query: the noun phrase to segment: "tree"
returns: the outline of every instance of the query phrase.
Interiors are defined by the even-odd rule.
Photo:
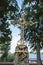
[[[19,8],[16,0],[6,0],[8,1],[4,0],[0,0],[0,18],[5,17],[8,19],[15,18],[17,17],[17,13],[19,10]]]
[[[2,57],[1,57],[3,61],[5,61],[7,57],[9,49],[10,49],[10,45],[11,37],[11,32],[9,27],[9,23],[3,20],[1,21],[0,21],[2,24],[0,26],[0,35],[1,33],[0,38],[0,51],[3,51]]]
[[[27,26],[25,27],[26,31],[25,32],[25,38],[26,40],[31,42],[32,43],[31,46],[32,47],[35,49],[36,49],[37,53],[37,65],[41,65],[40,52],[40,50],[43,46],[43,14],[42,16],[43,12],[43,3],[42,5],[43,1],[41,0],[24,0],[23,5],[24,7],[21,9],[24,10],[25,14],[25,20],[30,21],[37,22],[37,24],[32,26],[33,27]]]
[[[15,58],[13,53],[10,53],[9,51],[7,58],[7,62],[13,62]]]
[[[25,39],[28,41],[28,40],[30,41],[30,48],[32,48],[32,49],[37,51],[37,61],[38,61],[38,63],[41,63],[41,58],[40,58],[40,49],[42,49],[43,48],[43,30],[42,30],[42,27],[39,28],[33,26],[32,28],[30,28],[30,30],[28,30],[27,32],[25,32],[26,35],[25,35]],[[39,61],[40,60],[40,62]],[[29,27],[28,27],[29,28]],[[27,29],[26,30],[27,30]],[[27,33],[28,33],[28,34]]]
[[[0,0],[0,50],[2,53],[2,57],[1,55],[0,61],[7,61],[7,58],[8,52],[10,48],[11,35],[11,31],[9,27],[10,25],[7,21],[7,20],[12,18],[12,19],[17,17],[18,8],[17,1],[15,0]]]

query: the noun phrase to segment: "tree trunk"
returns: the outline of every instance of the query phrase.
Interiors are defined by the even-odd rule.
[[[38,43],[37,46],[37,65],[42,65],[40,53],[40,43]]]

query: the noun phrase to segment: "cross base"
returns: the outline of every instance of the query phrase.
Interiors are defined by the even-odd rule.
[[[29,65],[28,54],[28,50],[27,46],[23,44],[18,44],[20,45],[16,46],[15,53],[15,65]]]

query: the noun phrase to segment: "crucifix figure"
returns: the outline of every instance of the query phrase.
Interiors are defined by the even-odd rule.
[[[24,16],[23,12],[22,14],[21,12],[21,16],[20,20],[16,21],[17,20],[10,20],[13,22],[11,23],[18,24],[21,26],[21,44],[24,44],[24,26],[25,24],[30,26],[34,26],[32,25],[36,24],[31,21],[25,21]]]
[[[29,26],[33,26],[35,23],[32,22],[32,21],[25,21],[25,19],[24,19],[24,13],[21,13],[21,17],[20,20],[17,21],[16,20],[11,20],[13,24],[14,23],[14,24],[19,24],[21,28],[21,44],[16,47],[15,53],[18,54],[16,55],[17,57],[16,58],[18,58],[18,60],[16,59],[20,63],[20,61],[23,61],[24,64],[21,63],[21,64],[19,64],[16,62],[17,64],[16,65],[30,65],[27,62],[28,62],[28,59],[25,58],[28,58],[28,50],[26,45],[24,45],[24,25],[29,25]],[[25,62],[26,61],[26,63]],[[19,61],[18,60],[19,60]],[[27,64],[26,64],[27,63]]]

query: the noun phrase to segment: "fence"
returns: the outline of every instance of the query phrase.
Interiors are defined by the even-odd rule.
[[[14,65],[14,63],[12,62],[0,62],[0,65]]]
[[[0,62],[0,65],[14,65],[14,63],[12,62]],[[37,63],[31,63],[28,65],[37,65]],[[43,65],[43,64],[42,63],[42,65]]]

